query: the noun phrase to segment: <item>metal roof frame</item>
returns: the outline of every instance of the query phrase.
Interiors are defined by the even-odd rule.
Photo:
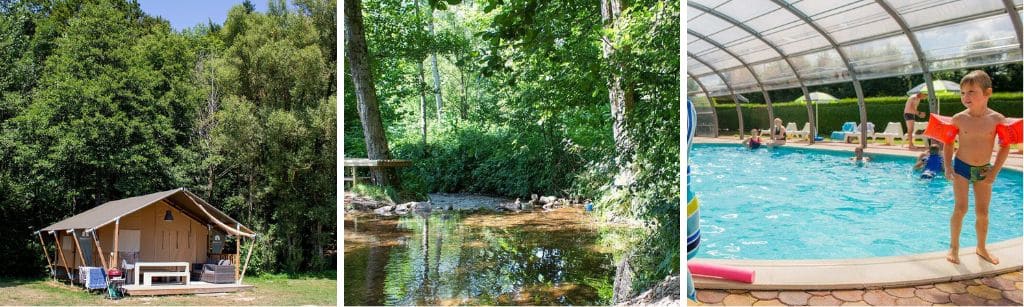
[[[1012,22],[1018,48],[1024,47],[1020,12],[1014,0],[1001,0],[1000,9],[993,9],[994,3],[987,3],[983,11],[911,27],[906,18],[891,4],[891,0],[878,0],[861,2],[857,7],[851,7],[852,3],[818,11],[813,18],[796,6],[796,2],[785,0],[770,0],[776,7],[745,19],[752,20],[781,10],[796,17],[796,20],[773,26],[763,32],[784,31],[784,27],[809,27],[829,44],[825,46],[810,48],[787,54],[777,44],[766,38],[764,34],[742,21],[718,9],[729,2],[715,3],[713,8],[693,1],[687,2],[687,6],[700,12],[696,17],[691,18],[688,22],[707,14],[725,22],[729,26],[707,33],[703,33],[696,29],[688,29],[687,33],[709,44],[698,50],[687,52],[687,56],[707,67],[711,71],[698,74],[687,73],[710,99],[711,94],[699,79],[713,74],[720,78],[731,96],[736,100],[739,92],[730,85],[722,72],[738,69],[742,66],[750,73],[765,98],[770,117],[774,116],[772,103],[762,78],[752,66],[784,60],[807,100],[808,100],[807,80],[794,65],[792,58],[833,50],[838,54],[847,75],[840,75],[834,80],[823,80],[814,84],[831,84],[849,81],[853,83],[858,103],[862,135],[866,134],[867,120],[863,90],[859,81],[865,78],[859,75],[844,47],[853,46],[903,35],[909,41],[929,91],[934,93],[930,62],[916,32],[944,26],[963,23],[968,21],[1007,14]],[[899,28],[893,32],[887,29],[866,37],[859,37],[839,43],[834,36],[816,21],[848,12],[861,9],[875,4],[884,11],[884,15],[875,11],[867,11],[870,16],[874,17],[887,15]],[[752,41],[755,39],[772,49],[777,55],[763,54],[771,57],[749,62],[728,47]],[[731,64],[726,67],[713,67],[702,57],[715,50],[719,50],[738,61],[739,65]],[[711,37],[732,28],[740,29],[750,35],[720,41]],[[935,113],[939,112],[939,107],[934,95],[929,95],[929,111]],[[808,103],[808,117],[812,125],[813,133],[817,136],[817,127],[814,127],[813,112]],[[939,57],[936,61],[946,61],[965,58],[970,56],[956,55],[952,57]],[[743,137],[742,111],[737,103],[737,113],[740,124],[740,136]],[[1005,58],[995,61],[1001,63],[1018,60]],[[866,139],[860,138],[862,147],[867,146]],[[881,77],[877,73],[864,77],[875,78]],[[760,53],[768,49],[750,49]],[[721,27],[723,24],[716,20],[715,24]],[[845,11],[830,12],[841,8]],[[751,88],[747,88],[742,92],[750,92]],[[786,15],[787,21],[793,17]],[[1004,39],[1002,47],[1007,47]],[[837,25],[832,24],[833,31]],[[897,75],[907,74],[898,72]],[[720,87],[716,92],[721,93]]]

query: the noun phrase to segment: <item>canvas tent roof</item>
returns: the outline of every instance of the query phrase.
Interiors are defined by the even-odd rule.
[[[235,220],[189,191],[183,188],[176,189],[112,201],[106,203],[43,228],[39,231],[53,231],[77,229],[95,229],[113,222],[117,219],[163,200],[167,200],[179,209],[185,211],[189,211],[193,217],[203,222],[214,224],[222,222],[231,226],[241,224]],[[252,230],[243,225],[238,227],[242,232],[253,234]]]

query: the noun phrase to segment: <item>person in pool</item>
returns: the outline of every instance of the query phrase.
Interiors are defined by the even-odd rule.
[[[743,145],[750,149],[756,149],[760,147],[763,143],[763,141],[760,136],[760,130],[755,128],[756,129],[751,129],[750,134],[751,132],[751,137],[743,141]]]
[[[931,179],[943,172],[942,163],[942,158],[938,143],[932,143],[929,147],[929,152],[920,154],[918,161],[914,166],[914,170],[923,170],[920,179]]]
[[[850,158],[850,161],[857,162],[870,162],[872,158],[871,157],[864,154],[864,148],[857,146],[854,151],[855,153],[855,157]]]
[[[950,123],[958,129],[956,136],[959,141],[959,148],[955,150],[950,141],[943,149],[943,165],[946,178],[953,182],[954,200],[954,209],[950,221],[951,241],[947,261],[959,265],[959,239],[963,220],[968,208],[968,192],[972,185],[974,189],[977,242],[976,255],[993,264],[998,264],[1000,260],[986,249],[989,208],[992,192],[992,186],[1008,156],[1009,144],[1002,145],[996,156],[995,165],[991,164],[991,151],[994,146],[997,127],[1005,121],[1005,116],[988,108],[988,101],[992,94],[992,80],[984,71],[976,70],[964,76],[960,81],[961,91],[961,102],[967,109],[952,116]]]

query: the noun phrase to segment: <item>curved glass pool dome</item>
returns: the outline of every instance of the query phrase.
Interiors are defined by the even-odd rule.
[[[701,243],[698,257],[708,259],[839,259],[907,255],[947,250],[949,242],[949,219],[954,205],[951,184],[941,176],[931,180],[923,180],[911,169],[915,158],[875,155],[875,161],[863,165],[850,162],[851,152],[786,148],[750,150],[737,145],[694,144],[689,156],[691,187],[701,200]],[[995,182],[990,210],[989,244],[1022,236],[1022,172],[1004,169]],[[960,241],[962,247],[976,246],[974,202],[972,191]]]
[[[718,136],[718,116],[709,97],[732,96],[732,101],[742,101],[740,94],[761,92],[766,102],[769,120],[775,117],[768,91],[801,87],[804,97],[808,95],[808,86],[848,82],[853,83],[860,109],[859,123],[868,121],[864,103],[865,94],[859,83],[863,80],[921,73],[933,93],[931,72],[937,71],[1017,62],[1021,61],[1022,26],[1021,21],[1022,0],[869,0],[847,1],[793,0],[687,0],[687,94],[698,108],[698,136]],[[938,113],[938,104],[934,95],[929,95],[929,112]],[[741,115],[738,116],[741,134],[745,132]],[[813,113],[809,107],[807,119],[812,119]],[[738,115],[743,112],[737,104]]]

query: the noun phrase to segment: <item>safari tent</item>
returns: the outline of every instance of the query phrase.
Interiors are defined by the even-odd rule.
[[[124,280],[112,279],[124,283],[123,290],[129,295],[151,295],[232,292],[252,288],[242,284],[256,233],[184,188],[166,191],[108,202],[48,226],[36,232],[41,243],[53,278],[69,280],[92,289],[106,285],[88,279],[107,279],[100,273],[116,267],[123,273]],[[241,257],[244,243],[249,243],[246,258]]]

